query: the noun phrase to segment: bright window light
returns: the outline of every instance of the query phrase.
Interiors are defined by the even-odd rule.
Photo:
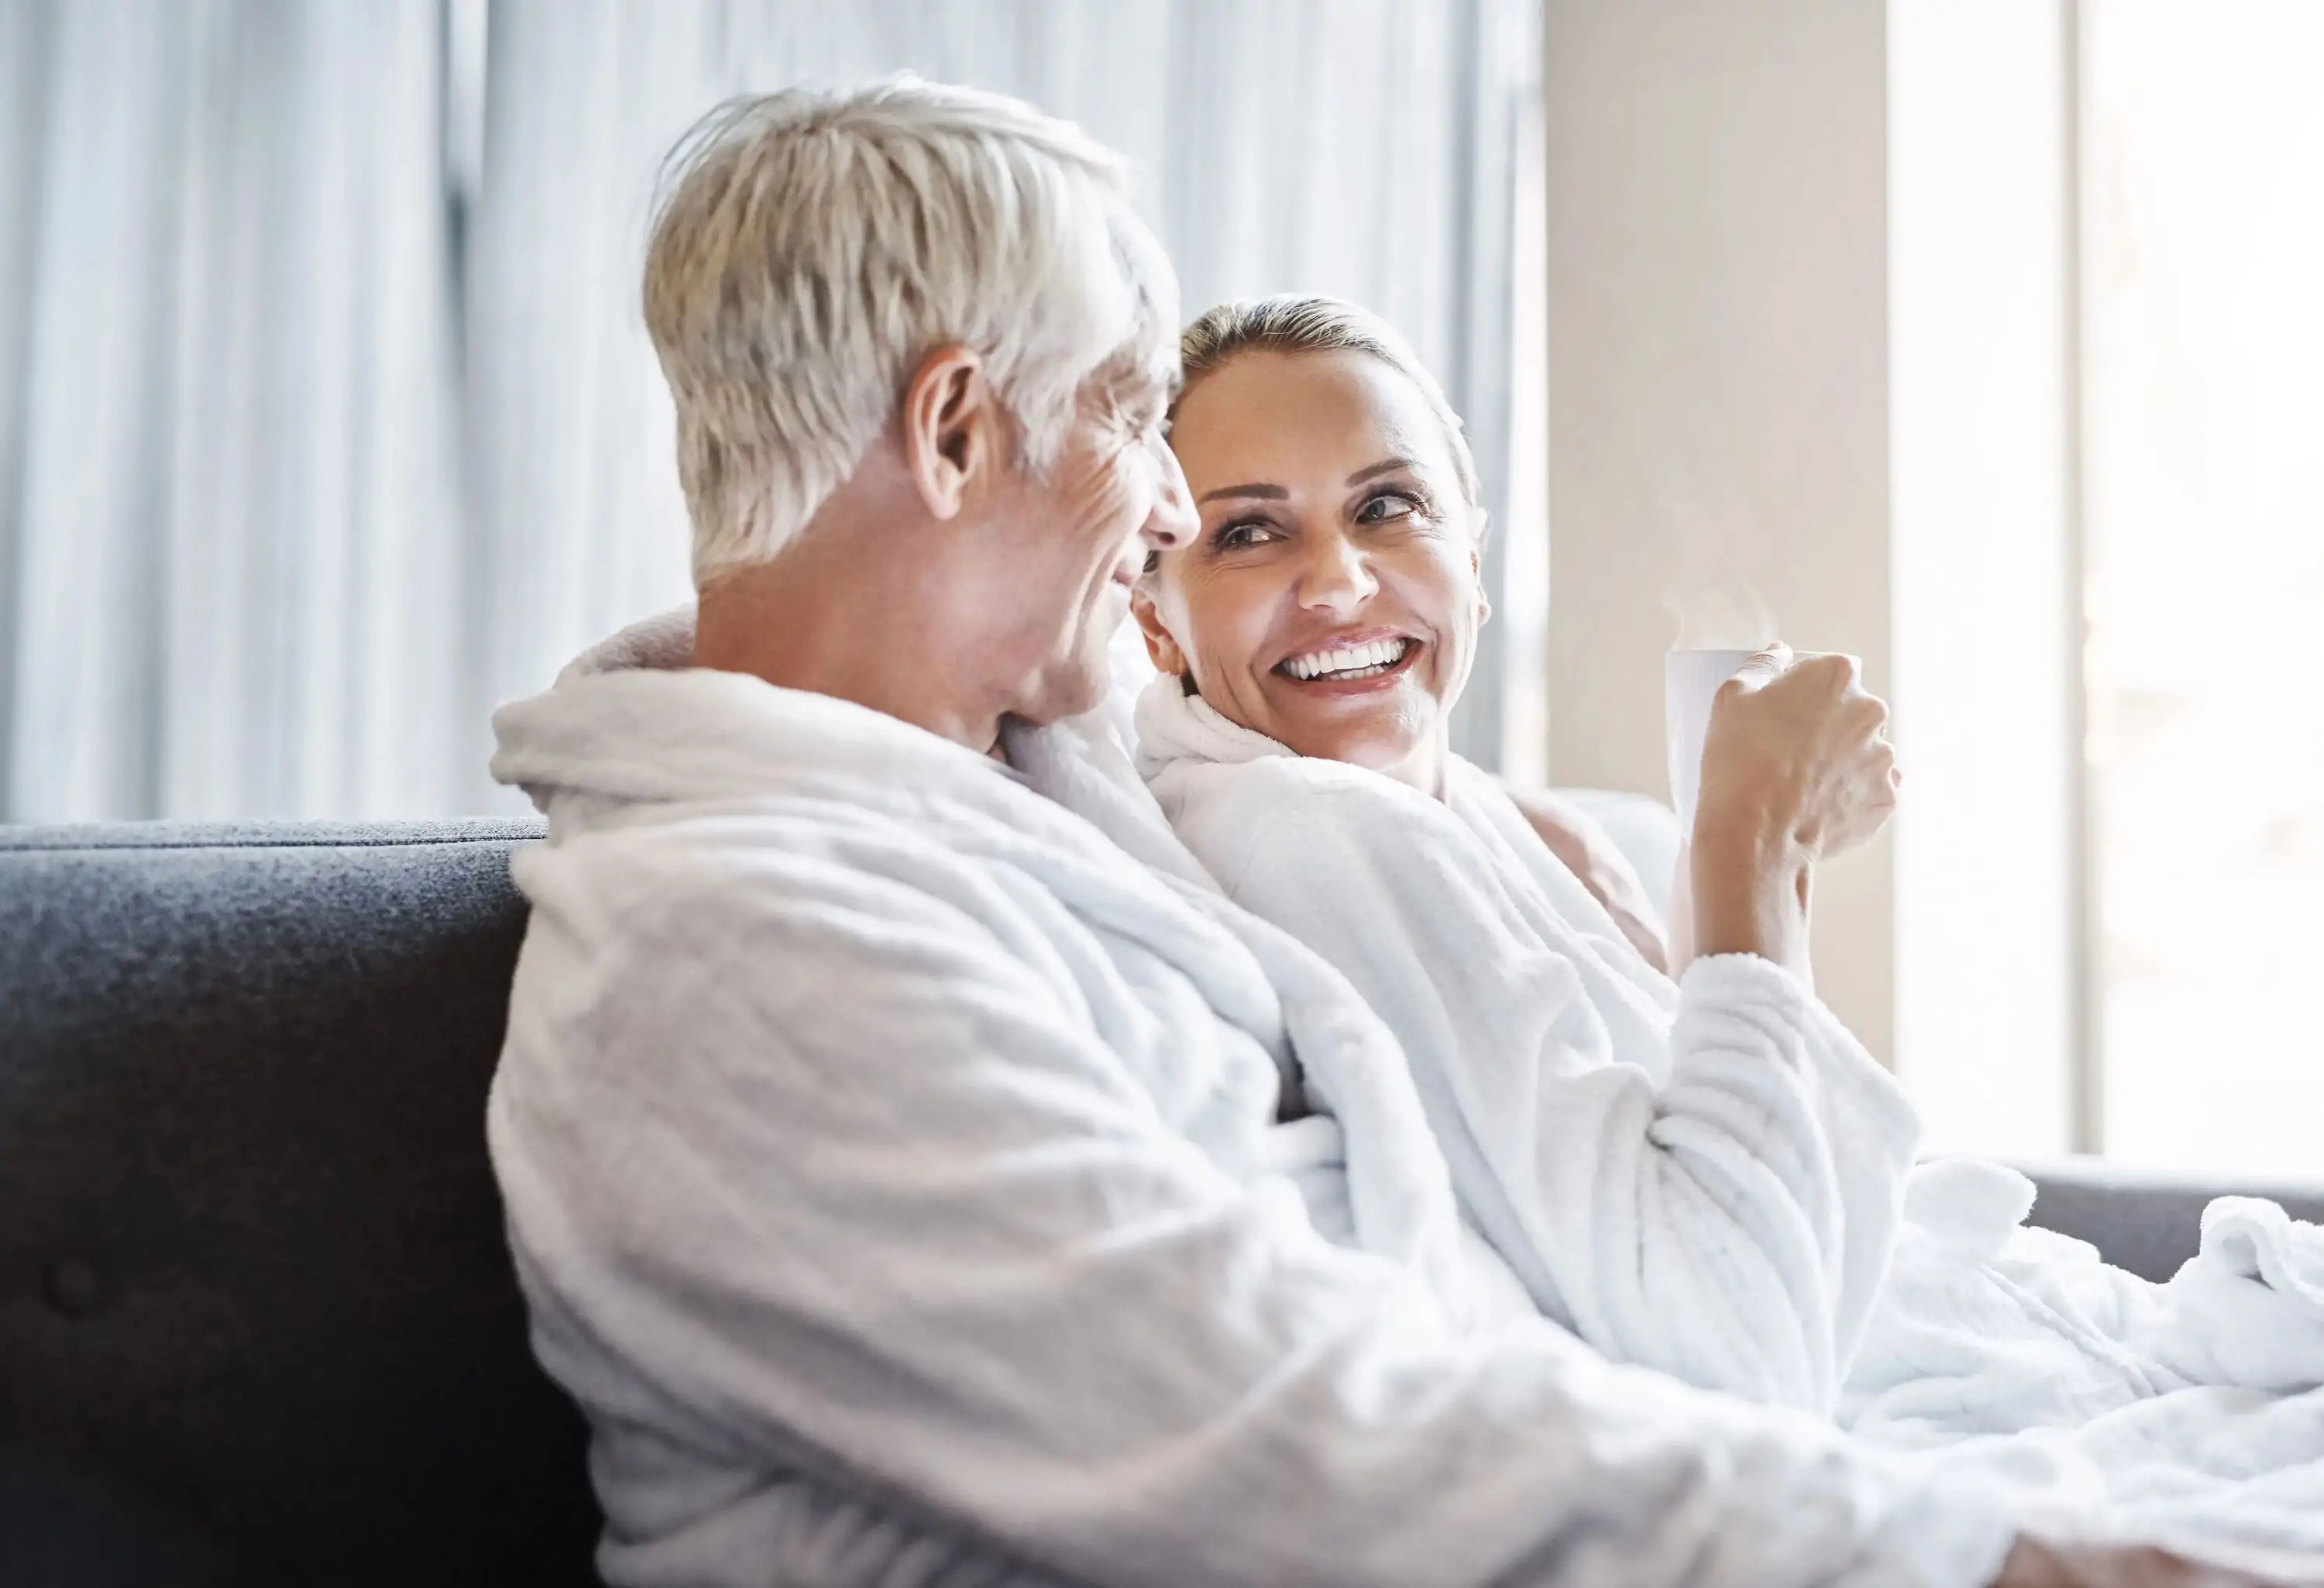
[[[2108,0],[2083,6],[2081,226],[2085,550],[2090,641],[2087,657],[2105,1150],[2131,1162],[2259,1173],[2324,1170],[2324,1026],[2308,995],[2324,982],[2324,5],[2316,0]]]
[[[1893,654],[1895,736],[1907,780],[1895,826],[1897,1063],[1935,1151],[2045,1156],[2070,1146],[2077,1017],[2073,909],[2076,837],[2069,535],[2068,42],[2058,8],[2018,0],[1892,0],[1888,10]]]

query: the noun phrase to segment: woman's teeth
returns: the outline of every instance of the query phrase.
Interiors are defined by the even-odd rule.
[[[1400,662],[1416,642],[1397,637],[1353,646],[1323,651],[1292,658],[1281,664],[1281,669],[1296,680],[1311,681],[1320,678],[1341,679],[1369,678],[1384,673]]]

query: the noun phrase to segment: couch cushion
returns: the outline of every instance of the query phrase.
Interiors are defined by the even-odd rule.
[[[579,1416],[532,1362],[483,1139],[484,1108],[525,915],[506,863],[534,823],[466,823],[377,829],[302,826],[0,829],[0,1496],[51,1529],[88,1533],[30,1552],[21,1515],[0,1520],[26,1560],[81,1560],[69,1582],[106,1581],[103,1548],[185,1563],[188,1580],[540,1583],[587,1582],[595,1528]]]
[[[2279,1202],[2294,1218],[2324,1223],[2324,1182],[2253,1179],[2131,1168],[2089,1156],[2018,1163],[2039,1188],[2028,1222],[2090,1242],[2111,1263],[2157,1282],[2168,1279],[2199,1248],[2202,1211],[2216,1196],[2255,1196]]]

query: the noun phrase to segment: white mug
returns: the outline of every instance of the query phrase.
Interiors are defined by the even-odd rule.
[[[1692,836],[1700,789],[1701,765],[1709,719],[1718,689],[1759,651],[1755,649],[1674,650],[1665,657],[1665,725],[1671,799],[1683,836]]]
[[[1665,727],[1672,804],[1678,816],[1683,838],[1691,839],[1699,797],[1702,760],[1709,720],[1720,687],[1760,651],[1757,649],[1704,649],[1673,651],[1665,657]],[[1788,666],[1828,653],[1794,651]]]

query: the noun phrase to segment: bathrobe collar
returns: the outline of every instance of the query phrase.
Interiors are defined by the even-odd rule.
[[[1123,731],[1129,715],[1111,700],[1087,714],[1045,726],[1004,720],[999,760],[871,709],[831,697],[780,688],[746,675],[693,668],[694,610],[687,605],[632,625],[585,652],[564,669],[549,692],[503,706],[493,719],[499,748],[491,766],[496,780],[520,785],[555,825],[554,799],[560,790],[582,791],[622,803],[747,799],[825,777],[842,778],[858,799],[868,782],[910,804],[933,791],[1006,822],[1035,824],[1040,836],[1078,849],[1089,846],[1089,826],[1146,867],[1184,886],[1215,894],[1215,884],[1170,827],[1135,766]],[[706,712],[722,725],[715,738],[701,732]],[[1082,821],[1057,821],[1061,810]]]
[[[1200,696],[1187,692],[1178,677],[1165,676],[1157,678],[1138,697],[1135,712],[1138,771],[1148,780],[1171,764],[1184,761],[1239,765],[1268,757],[1292,757],[1296,753],[1276,740],[1231,721]]]

